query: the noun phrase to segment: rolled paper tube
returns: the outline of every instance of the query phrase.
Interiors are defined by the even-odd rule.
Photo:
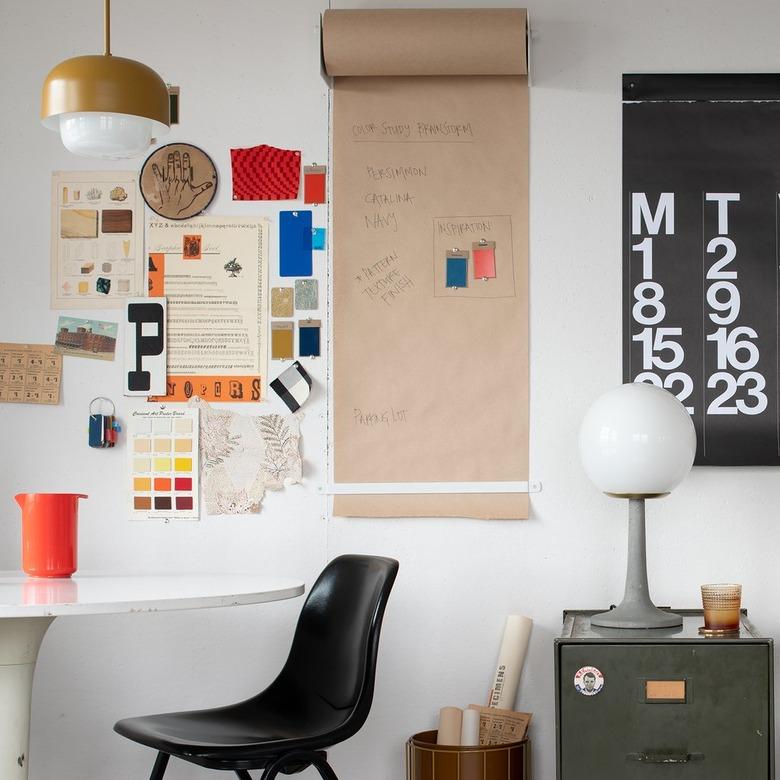
[[[478,710],[469,708],[464,710],[463,709],[460,742],[460,746],[475,746],[479,745],[479,736],[480,714]]]
[[[530,618],[519,615],[511,615],[507,617],[489,704],[490,707],[514,710],[522,669],[533,624]]]
[[[461,736],[462,718],[463,714],[462,710],[456,707],[443,707],[440,711],[438,732],[437,739],[437,744],[446,745],[459,745]]]

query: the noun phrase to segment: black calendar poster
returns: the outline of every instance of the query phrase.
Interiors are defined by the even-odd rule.
[[[648,382],[670,389],[684,404],[694,419],[698,440],[696,465],[780,465],[780,430],[778,370],[778,228],[780,209],[780,76],[772,74],[707,75],[642,75],[623,76],[623,380]]]

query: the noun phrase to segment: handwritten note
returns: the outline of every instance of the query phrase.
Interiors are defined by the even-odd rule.
[[[390,407],[380,411],[369,411],[357,408],[353,409],[353,420],[356,425],[370,428],[378,426],[383,426],[387,428],[400,424],[406,423],[408,420],[409,409],[397,409]]]
[[[454,120],[405,122],[382,120],[378,121],[359,122],[352,125],[352,137],[354,141],[395,142],[415,142],[453,140],[473,140],[475,136],[472,122]]]
[[[398,251],[394,250],[372,264],[361,267],[354,277],[355,281],[360,285],[362,295],[371,300],[376,300],[390,306],[406,291],[415,286],[410,276],[398,267],[399,258]]]

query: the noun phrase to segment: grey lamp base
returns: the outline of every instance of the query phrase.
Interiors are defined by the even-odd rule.
[[[682,625],[682,617],[674,613],[659,609],[651,603],[628,603],[624,601],[612,610],[594,615],[590,621],[592,625],[611,628],[630,629],[646,629],[673,627]]]
[[[624,598],[620,605],[609,611],[595,615],[591,619],[591,625],[611,628],[634,629],[668,628],[682,625],[682,618],[678,615],[656,608],[650,597],[647,576],[645,517],[645,498],[629,498],[629,517],[627,571]]]

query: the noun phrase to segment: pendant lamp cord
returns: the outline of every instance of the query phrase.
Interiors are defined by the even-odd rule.
[[[110,43],[110,0],[104,0],[104,56],[111,56]]]

